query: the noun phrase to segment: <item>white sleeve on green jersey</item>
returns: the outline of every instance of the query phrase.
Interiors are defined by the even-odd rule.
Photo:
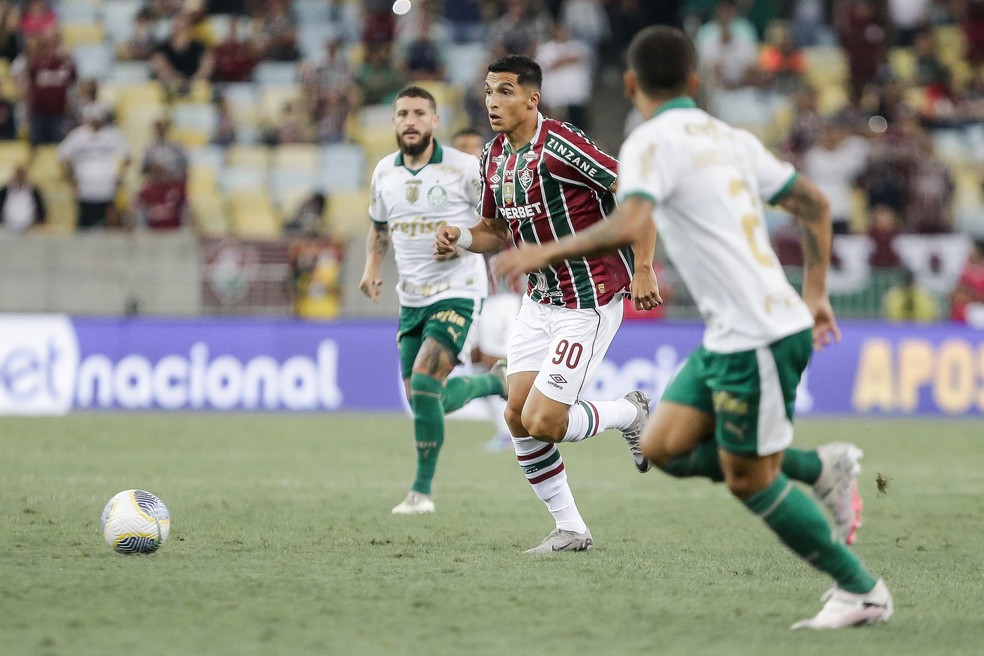
[[[676,186],[679,167],[672,166],[670,157],[668,157],[669,144],[665,141],[658,144],[652,131],[636,129],[624,143],[619,154],[618,188],[617,195],[620,202],[629,196],[643,196],[658,204],[670,196]]]
[[[380,162],[375,168],[371,179],[370,192],[370,204],[368,209],[368,213],[371,220],[378,223],[384,223],[388,222],[388,214],[382,198],[382,187],[380,183],[381,170],[383,162]]]
[[[759,192],[762,200],[772,204],[788,191],[796,177],[797,173],[793,165],[780,160],[762,144],[760,140],[749,132],[742,130],[736,130],[740,137],[745,143],[752,159],[758,183]]]

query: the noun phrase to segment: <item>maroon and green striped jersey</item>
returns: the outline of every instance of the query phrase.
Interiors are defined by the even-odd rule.
[[[526,243],[537,244],[556,240],[605,219],[604,205],[617,176],[617,161],[599,148],[582,132],[572,125],[541,116],[533,140],[517,152],[513,152],[505,136],[500,134],[487,145],[482,158],[482,198],[479,212],[484,217],[508,220],[514,244]],[[604,305],[627,287],[632,271],[632,252],[627,248],[616,253],[598,257],[573,259],[530,273],[527,291],[532,300],[544,304],[586,309]]]

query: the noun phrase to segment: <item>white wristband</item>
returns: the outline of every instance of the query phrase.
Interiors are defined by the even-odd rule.
[[[460,235],[457,241],[457,246],[467,250],[472,244],[473,240],[473,236],[471,230],[467,228],[462,227],[460,230]]]

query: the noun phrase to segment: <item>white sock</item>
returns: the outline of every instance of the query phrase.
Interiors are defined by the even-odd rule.
[[[637,416],[637,407],[626,399],[622,398],[614,401],[600,402],[578,401],[568,409],[568,428],[562,442],[577,442],[593,436],[610,428],[622,429],[626,428],[634,422]]]
[[[513,437],[513,442],[519,463],[536,496],[542,500],[553,517],[558,528],[583,533],[587,527],[579,513],[567,480],[567,476],[562,459],[556,445],[529,438],[521,438]]]

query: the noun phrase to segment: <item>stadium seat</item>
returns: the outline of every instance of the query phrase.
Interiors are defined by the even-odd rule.
[[[218,120],[217,110],[214,105],[205,103],[181,102],[173,106],[171,116],[175,138],[186,146],[204,145],[210,142],[214,136]]]
[[[187,185],[189,194],[208,193],[219,193],[219,187],[218,182],[219,170],[201,162],[189,163]]]
[[[64,171],[57,155],[57,146],[35,146],[33,150],[28,168],[28,174],[30,178],[35,184],[39,184],[43,181],[55,182],[63,180]]]
[[[915,53],[911,48],[901,47],[895,47],[890,50],[889,55],[889,62],[892,74],[896,78],[905,85],[911,84],[915,77],[917,59]]]
[[[263,61],[256,66],[253,73],[253,77],[254,81],[262,86],[283,85],[291,85],[299,82],[299,69],[297,64],[293,62],[283,62]]]
[[[311,24],[330,23],[332,18],[331,14],[332,10],[331,2],[327,2],[324,0],[296,0],[293,3],[293,10],[299,25]]]
[[[248,167],[260,170],[264,172],[269,168],[270,162],[270,149],[265,146],[256,146],[236,144],[230,146],[226,152],[226,159],[229,166],[238,167]]]
[[[98,3],[94,0],[61,0],[57,5],[56,9],[59,21],[63,23],[97,23],[99,18]]]
[[[834,46],[815,46],[802,49],[807,65],[806,76],[809,82],[818,88],[831,85],[842,85],[847,81],[848,73],[846,55],[841,48]]]
[[[72,23],[62,23],[60,27],[60,32],[63,45],[67,50],[73,50],[77,47],[82,45],[99,44],[105,40],[105,32],[102,24],[95,22],[76,22]]]
[[[136,61],[124,61],[122,62],[115,62],[106,79],[114,84],[121,86],[145,82],[151,80],[151,71],[149,66],[146,62]]]
[[[143,110],[149,107],[163,107],[165,100],[165,94],[162,86],[157,81],[148,81],[115,86],[114,90],[115,98],[114,104],[117,112],[120,116],[124,116],[139,108]]]
[[[109,76],[114,66],[115,55],[110,45],[103,43],[77,45],[71,52],[76,64],[79,79],[91,79],[102,80]]]
[[[356,191],[347,191],[330,194],[328,201],[328,211],[330,231],[335,238],[340,240],[359,235],[365,234],[369,224],[368,208],[369,204],[369,196],[367,188]]]
[[[276,171],[271,174],[270,195],[280,215],[284,221],[289,219],[303,202],[307,200],[317,189],[315,176],[311,174],[299,174],[295,171]]]
[[[143,0],[113,0],[106,3],[102,17],[102,21],[108,36],[115,44],[125,43],[132,35],[134,28],[134,18],[144,4]]]
[[[206,237],[219,237],[229,234],[230,230],[224,200],[218,192],[200,191],[189,194],[189,204],[192,214],[192,221],[198,233]]]
[[[35,181],[46,203],[48,216],[46,231],[57,233],[70,233],[75,230],[77,222],[77,204],[74,190],[69,183],[63,181],[59,182],[51,182]]]
[[[300,95],[300,90],[299,85],[295,84],[279,85],[264,85],[260,87],[260,118],[270,123],[276,123],[282,113],[283,108],[285,104],[296,101]]]
[[[317,170],[319,159],[319,147],[309,144],[285,144],[272,149],[272,155],[271,166],[275,169],[307,172],[313,174]]]
[[[267,177],[265,171],[254,167],[234,166],[229,166],[222,169],[219,174],[219,179],[220,189],[227,194],[240,191],[249,190],[265,189]]]
[[[222,147],[215,145],[205,145],[187,149],[187,155],[190,166],[194,166],[199,165],[210,168],[218,174],[223,166],[225,159],[225,152]]]
[[[963,29],[960,25],[954,24],[949,25],[938,25],[933,28],[933,35],[936,47],[936,52],[943,63],[951,65],[955,62],[963,60],[966,49],[966,37]]]
[[[230,83],[223,86],[222,95],[230,106],[237,123],[253,126],[257,125],[261,114],[258,87],[252,83]]]
[[[361,188],[367,181],[366,160],[362,148],[356,144],[348,143],[326,145],[321,152],[319,171],[320,186],[328,192],[343,191],[351,191]]]
[[[266,191],[262,189],[253,188],[234,192],[229,195],[230,216],[234,234],[239,237],[265,239],[279,237],[282,231],[282,225]]]
[[[460,44],[451,44],[448,49],[447,58],[447,70],[449,83],[463,87],[469,87],[482,77],[483,66],[489,57],[487,49],[482,43],[464,43]]]

